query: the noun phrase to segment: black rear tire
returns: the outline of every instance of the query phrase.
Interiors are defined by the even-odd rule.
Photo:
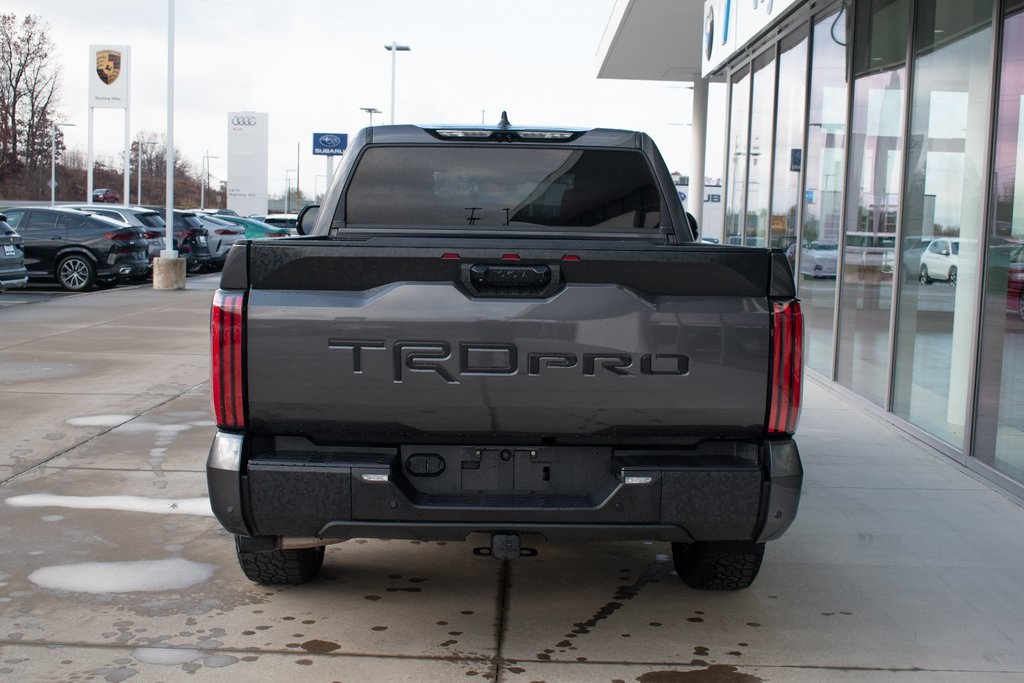
[[[61,287],[68,291],[77,292],[89,291],[93,287],[96,277],[96,270],[89,258],[80,254],[71,254],[61,259],[56,268],[57,280]]]
[[[310,581],[318,574],[322,566],[325,552],[324,546],[286,550],[276,550],[264,552],[251,552],[241,551],[236,537],[236,553],[240,567],[248,579],[259,584],[272,585],[278,584],[297,585]]]
[[[764,556],[764,544],[752,542],[714,542],[702,541],[689,544],[679,543],[672,543],[673,558],[676,571],[679,577],[690,587],[705,590],[736,590],[749,587],[758,574]]]

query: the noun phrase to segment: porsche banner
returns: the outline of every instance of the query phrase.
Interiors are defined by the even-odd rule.
[[[104,108],[127,108],[129,95],[129,78],[130,46],[103,46],[91,45],[90,49],[89,82],[89,103],[91,107]]]

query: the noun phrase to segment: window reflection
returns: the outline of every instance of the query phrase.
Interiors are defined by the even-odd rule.
[[[880,405],[885,405],[888,382],[889,340],[893,263],[899,204],[900,172],[903,153],[902,117],[907,70],[902,68],[862,77],[854,81],[850,178],[847,200],[845,246],[841,273],[843,290],[841,295],[838,365],[838,382]]]
[[[724,231],[726,243],[736,245],[742,244],[743,227],[741,219],[743,215],[747,168],[750,91],[750,74],[747,72],[740,76],[734,76],[730,96],[730,108],[728,178],[727,198]]]
[[[744,244],[748,246],[768,246],[768,223],[772,154],[773,111],[775,100],[775,68],[774,51],[755,63],[752,100],[749,163]]]
[[[775,248],[786,249],[797,243],[797,215],[799,203],[800,178],[803,162],[803,141],[807,46],[807,37],[801,37],[794,45],[783,47],[779,62],[777,119],[774,170],[772,184],[772,207],[769,227],[770,235],[770,245]]]
[[[986,24],[972,26],[972,16],[992,16],[989,0],[920,0],[917,6],[917,52],[904,202],[901,266],[903,277],[897,320],[893,412],[955,446],[963,449],[969,380],[971,376],[978,291],[985,160],[988,141],[989,94],[992,29]]]
[[[846,69],[846,49],[836,38],[844,34],[842,28],[845,12],[841,11],[825,17],[814,23],[812,65],[809,97],[805,180],[802,233],[798,267],[802,280],[799,284],[799,293],[803,303],[807,345],[805,358],[808,367],[832,377],[835,301],[838,246],[840,230],[842,188],[844,179],[847,94]]]
[[[982,461],[1019,481],[1024,480],[1024,309],[1021,291],[1024,286],[1024,43],[1010,38],[1024,33],[1024,12],[1007,17],[1005,24],[998,103],[991,201],[994,205],[988,226],[987,245],[988,252],[979,383],[978,419],[974,454]]]

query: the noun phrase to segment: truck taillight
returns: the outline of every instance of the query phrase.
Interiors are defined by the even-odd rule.
[[[241,429],[245,427],[245,411],[243,385],[243,348],[244,344],[243,325],[244,294],[218,290],[214,296],[211,312],[211,351],[212,399],[217,427],[232,429]]]
[[[768,434],[793,434],[797,427],[801,406],[803,366],[802,361],[803,335],[803,321],[800,303],[794,300],[774,303],[772,310],[772,348],[768,424]]]

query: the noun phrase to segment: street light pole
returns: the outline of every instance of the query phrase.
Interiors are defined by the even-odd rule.
[[[209,159],[216,159],[220,157],[216,156],[210,156],[207,150],[203,157],[205,173],[201,179],[201,210],[205,208],[205,188],[209,181]]]
[[[284,213],[288,213],[291,188],[290,181],[289,173],[297,173],[297,169],[286,169],[286,187],[285,200]]]
[[[399,51],[411,51],[410,47],[406,45],[400,45],[394,41],[389,45],[385,45],[385,49],[391,52],[391,103],[390,122],[393,126],[395,122],[395,93],[396,71],[396,53]]]
[[[379,109],[372,107],[361,107],[361,110],[369,114],[369,126],[372,127],[373,125],[373,115],[376,114],[383,113]]]
[[[56,134],[58,126],[73,126],[76,124],[68,123],[62,123],[52,122],[51,139],[51,178],[50,182],[51,190],[51,206],[55,206],[55,191],[56,185],[55,172],[56,150]]]

